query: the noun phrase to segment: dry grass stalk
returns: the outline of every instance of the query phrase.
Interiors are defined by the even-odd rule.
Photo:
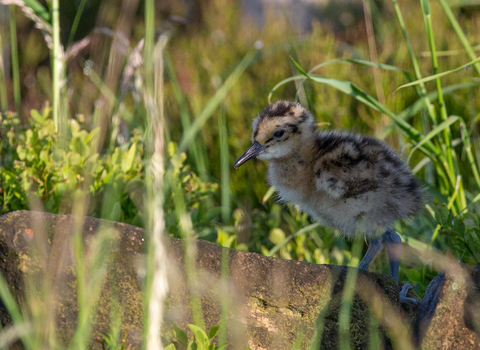
[[[41,18],[37,16],[31,8],[25,5],[24,1],[20,0],[0,0],[0,5],[14,5],[19,7],[26,17],[33,21],[35,23],[35,27],[41,31],[43,35],[44,39],[49,50],[53,50],[52,27],[51,25]]]
[[[164,202],[163,187],[165,170],[164,167],[164,155],[165,151],[164,138],[163,82],[163,50],[168,40],[168,35],[161,35],[156,43],[154,50],[154,89],[153,96],[148,93],[152,91],[145,91],[144,98],[147,111],[152,123],[153,139],[153,153],[151,158],[150,175],[153,179],[152,184],[150,215],[151,243],[153,246],[153,257],[154,261],[153,276],[148,307],[148,312],[147,349],[162,349],[163,347],[161,342],[160,331],[163,318],[163,303],[168,290],[166,249],[162,241],[162,237],[165,231],[165,222],[163,206]]]

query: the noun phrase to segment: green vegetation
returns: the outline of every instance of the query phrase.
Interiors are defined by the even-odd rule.
[[[430,196],[424,212],[410,222],[400,223],[395,227],[408,245],[420,250],[435,248],[467,264],[480,264],[480,194],[478,121],[480,117],[479,85],[480,63],[474,51],[479,15],[458,14],[444,1],[392,1],[379,10],[372,1],[372,22],[375,35],[363,33],[363,18],[335,36],[328,22],[314,22],[311,33],[298,36],[286,18],[278,13],[267,13],[262,29],[238,18],[239,6],[229,0],[212,0],[203,10],[201,25],[171,26],[155,16],[154,1],[146,1],[144,11],[132,17],[131,37],[124,38],[102,27],[87,36],[81,19],[87,0],[79,3],[70,31],[61,26],[57,1],[50,1],[48,9],[36,1],[30,0],[21,9],[42,31],[34,31],[21,12],[10,4],[11,72],[1,71],[1,102],[0,213],[23,209],[39,209],[54,213],[75,213],[129,223],[176,237],[204,239],[229,247],[282,258],[322,264],[357,265],[359,252],[352,253],[353,244],[336,233],[313,222],[298,207],[277,204],[264,179],[266,164],[257,161],[234,172],[231,165],[249,142],[250,121],[267,103],[267,99],[297,99],[310,109],[323,129],[344,129],[385,139],[408,162]],[[412,259],[402,264],[400,279],[415,285],[416,292],[422,295],[434,274],[433,263]],[[2,291],[2,300],[8,307],[23,343],[33,349],[56,341],[28,336],[28,326],[12,299]],[[216,332],[205,335],[199,300],[192,300],[194,336],[198,349],[209,349]],[[147,301],[155,284],[156,248],[149,249],[149,266],[146,281]],[[109,4],[113,16],[100,11],[104,25],[113,29],[122,10],[120,0]],[[88,347],[89,329],[86,320],[71,346]],[[371,268],[375,271],[389,271],[386,261],[378,258]],[[103,336],[109,348],[117,348],[118,337]],[[153,218],[159,212],[165,224],[156,228]],[[77,262],[79,278],[85,278],[81,257]],[[193,349],[183,332],[176,337]],[[341,316],[345,327],[349,313],[347,306]],[[195,274],[195,265],[188,263],[190,280]],[[92,308],[85,299],[83,316]],[[83,255],[82,245],[77,241],[75,251]],[[6,36],[1,32],[1,43],[6,44]],[[15,34],[20,42],[17,53]],[[43,35],[48,45],[39,42]],[[165,30],[155,33],[157,26]]]

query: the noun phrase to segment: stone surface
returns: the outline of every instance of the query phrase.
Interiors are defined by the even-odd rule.
[[[472,268],[457,264],[452,264],[432,280],[425,293],[419,308],[418,314],[414,329],[414,336],[419,347],[423,349],[480,349],[480,266]]]
[[[350,344],[353,349],[365,349],[373,342],[389,344],[391,339],[398,348],[406,349],[411,347],[406,315],[397,308],[399,288],[391,277],[350,268],[283,260],[229,249],[201,240],[186,241],[168,237],[165,242],[168,251],[170,292],[165,304],[165,320],[161,334],[168,342],[173,339],[173,323],[186,330],[188,323],[204,323],[206,328],[226,322],[228,331],[225,335],[231,349],[272,349],[309,348],[312,339],[319,339],[315,347],[323,349],[338,349],[340,338],[350,337]],[[75,232],[74,228],[81,224],[87,272],[90,261],[104,257],[108,263],[103,275],[86,275],[87,297],[93,298],[96,288],[102,292],[94,317],[93,336],[98,339],[100,333],[109,333],[109,323],[116,314],[122,317],[122,335],[127,333],[127,343],[134,349],[139,348],[142,334],[143,278],[145,271],[144,245],[144,230],[129,225],[90,218],[79,219],[71,216],[19,211],[0,216],[0,270],[20,304],[28,303],[23,280],[28,279],[40,290],[45,281],[52,281],[51,293],[55,300],[53,311],[59,342],[69,344],[77,326],[77,283],[73,252]],[[343,289],[347,273],[358,274],[352,305],[349,328],[339,335],[338,324]],[[9,318],[0,307],[0,316],[3,324],[9,323]],[[98,342],[92,342],[91,348],[102,348]],[[102,233],[107,239],[98,244]]]

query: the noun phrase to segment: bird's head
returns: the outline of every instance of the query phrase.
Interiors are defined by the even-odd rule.
[[[305,143],[309,140],[316,130],[316,125],[310,113],[298,103],[286,101],[279,101],[264,108],[254,119],[252,123],[252,144],[238,160],[234,163],[234,167],[237,168],[250,159],[256,157],[262,160],[276,159],[285,157],[290,155],[294,152],[300,150]]]

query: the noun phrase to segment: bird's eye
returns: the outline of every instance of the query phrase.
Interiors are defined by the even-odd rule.
[[[285,130],[280,130],[276,131],[273,135],[274,137],[278,138],[282,137],[285,133]]]

